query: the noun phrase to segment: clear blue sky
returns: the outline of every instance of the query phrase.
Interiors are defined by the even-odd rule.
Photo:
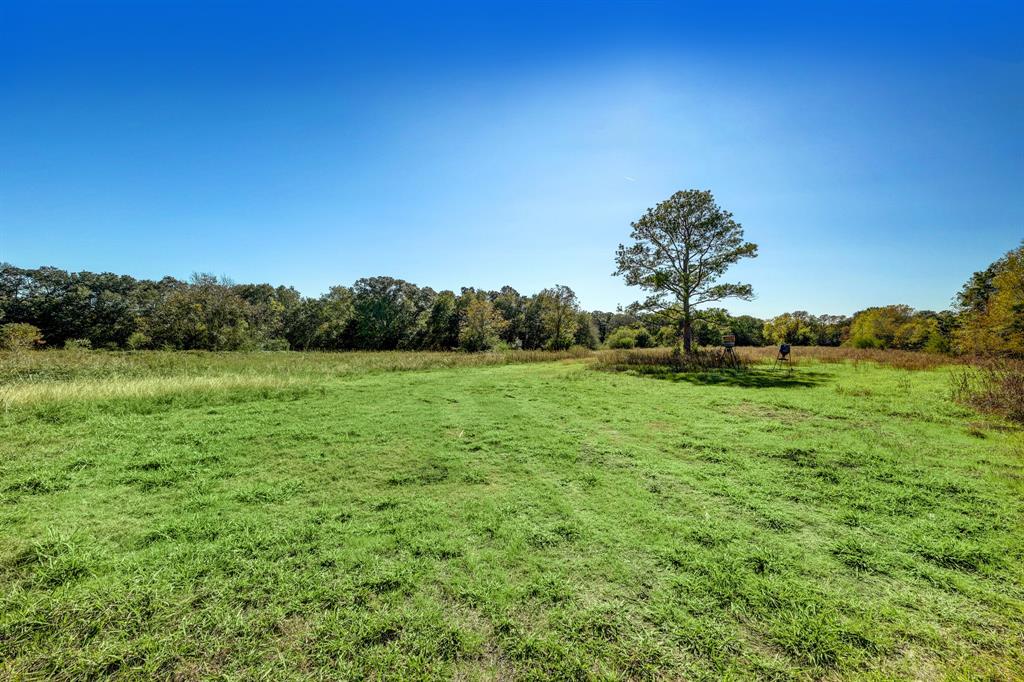
[[[0,259],[25,267],[43,265],[155,277],[205,271],[245,281],[291,284],[307,295],[372,274],[388,274],[436,288],[513,286],[527,294],[559,282],[574,288],[587,308],[610,309],[641,297],[612,276],[614,249],[643,210],[681,188],[709,188],[761,247],[761,257],[734,269],[734,278],[753,283],[758,299],[729,308],[765,316],[793,309],[846,314],[870,305],[903,302],[921,308],[945,308],[963,280],[1024,239],[1024,9],[1012,2],[465,3],[53,2],[0,0]]]

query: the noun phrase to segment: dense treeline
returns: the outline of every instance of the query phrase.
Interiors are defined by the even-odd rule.
[[[50,266],[31,270],[0,264],[0,345],[12,346],[211,350],[444,350],[460,348],[473,352],[495,348],[564,349],[574,346],[626,348],[676,345],[680,337],[680,318],[672,308],[646,314],[637,307],[611,312],[581,310],[575,292],[561,284],[527,296],[508,286],[493,291],[464,288],[459,292],[435,290],[390,277],[359,278],[351,287],[336,286],[320,297],[303,297],[295,288],[262,284],[236,284],[208,275],[196,275],[188,282],[169,277],[154,281],[107,273],[67,272]],[[719,346],[725,333],[735,334],[739,345],[793,344],[973,353],[1024,356],[1024,249],[1022,245],[971,278],[955,298],[953,311],[916,311],[906,305],[873,306],[850,317],[795,311],[764,320],[751,316],[733,316],[721,307],[698,311],[692,321],[693,341],[700,346]]]
[[[36,345],[59,348],[67,344],[97,348],[212,350],[281,349],[314,350],[442,350],[458,348],[484,350],[500,346],[529,349],[564,349],[574,345],[596,348],[616,327],[640,322],[628,314],[581,311],[574,291],[559,284],[528,297],[507,286],[495,292],[464,288],[458,293],[435,290],[390,277],[371,277],[358,280],[350,287],[336,286],[320,297],[303,297],[295,288],[262,284],[236,284],[200,273],[187,282],[168,277],[155,281],[105,273],[69,272],[50,267],[24,269],[6,265],[0,266],[0,319],[8,332]]]

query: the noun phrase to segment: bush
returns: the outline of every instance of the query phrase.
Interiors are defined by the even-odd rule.
[[[149,348],[152,342],[151,338],[143,332],[136,331],[129,336],[126,343],[129,350],[140,350]]]
[[[979,366],[966,368],[953,375],[953,397],[960,402],[969,404],[982,411],[1000,414],[1014,421],[1024,423],[1024,365],[1020,362],[993,360]]]
[[[679,344],[679,331],[676,325],[665,325],[660,327],[655,337],[656,345],[663,347],[673,347]]]
[[[290,346],[287,340],[279,338],[274,338],[263,341],[259,348],[264,351],[286,351],[290,350]]]
[[[26,350],[39,347],[44,343],[40,329],[33,325],[26,323],[10,323],[0,326],[0,350]]]
[[[621,327],[616,329],[607,337],[606,342],[608,348],[615,349],[633,349],[636,345],[636,339],[635,330],[625,327]]]
[[[63,349],[71,351],[86,351],[92,349],[92,342],[88,339],[69,339],[64,342]]]
[[[635,341],[636,348],[649,348],[654,345],[653,338],[646,328],[642,327],[635,329],[634,335]]]

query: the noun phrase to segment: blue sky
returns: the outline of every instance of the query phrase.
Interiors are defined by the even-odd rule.
[[[1024,233],[1024,12],[1017,3],[811,3],[446,3],[0,2],[0,259],[24,267],[43,265],[155,277],[205,271],[245,281],[291,284],[308,295],[363,276],[389,274],[437,289],[510,284],[526,294],[556,283],[571,285],[588,309],[610,309],[642,297],[612,276],[614,250],[643,211],[681,188],[707,188],[742,224],[762,255],[735,268],[730,278],[751,282],[758,299],[729,309],[765,316],[796,309],[840,314],[891,302],[943,309],[968,275],[1020,243]]]

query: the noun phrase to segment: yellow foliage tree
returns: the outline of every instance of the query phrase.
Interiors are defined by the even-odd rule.
[[[966,302],[968,295],[973,295],[971,306],[962,312],[961,324],[956,334],[957,349],[968,353],[1006,355],[1024,357],[1024,245],[1009,253],[983,273],[977,273],[966,286],[960,300]],[[989,276],[982,287],[978,282],[983,275]],[[979,297],[977,291],[983,289],[984,295]]]

